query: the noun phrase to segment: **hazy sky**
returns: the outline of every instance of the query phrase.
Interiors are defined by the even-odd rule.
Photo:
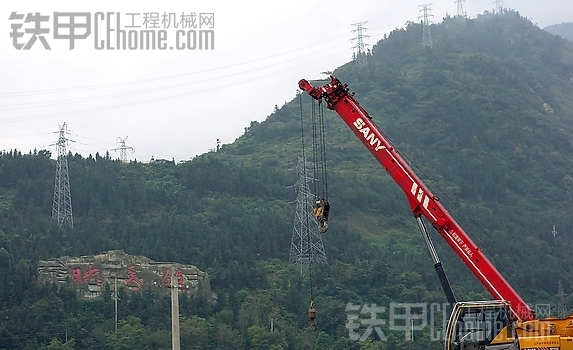
[[[127,157],[146,162],[152,158],[186,160],[215,148],[217,138],[224,144],[232,143],[253,120],[262,121],[278,106],[295,97],[298,80],[320,78],[323,71],[333,70],[351,60],[355,42],[351,42],[353,23],[368,21],[365,42],[371,46],[392,30],[419,19],[422,1],[342,1],[338,0],[322,1],[174,1],[22,1],[0,4],[0,28],[5,32],[0,37],[0,150],[18,149],[24,152],[34,149],[49,149],[54,155],[59,125],[68,124],[69,150],[85,155],[110,151],[111,157],[117,158],[118,137],[127,138],[126,144],[136,150]],[[516,10],[541,27],[564,22],[573,22],[573,5],[570,0],[505,0],[502,5]],[[119,29],[139,35],[145,24],[145,12],[150,20],[147,25],[152,26],[154,13],[159,15],[158,28],[149,29],[157,36],[164,35],[163,43],[167,50],[109,50],[105,45],[116,46],[117,12],[121,21]],[[54,29],[54,12],[90,12],[91,34],[85,39],[75,39],[72,51],[70,38],[56,39]],[[214,31],[214,50],[199,50],[191,38],[187,49],[185,40],[192,37],[191,28],[174,27],[174,19],[183,13],[192,21],[192,13],[196,14],[196,24]],[[34,36],[35,21],[25,22],[27,14],[37,12],[50,18],[41,24],[40,29],[49,29],[49,33],[39,35],[29,50],[15,48],[10,32],[24,33],[15,43],[26,46]],[[457,6],[454,0],[434,0],[430,6],[433,22],[438,23],[447,14],[456,15]],[[472,17],[494,8],[494,1],[467,0],[462,4],[468,16]],[[61,13],[58,23],[68,24],[71,17]],[[94,23],[98,23],[98,44],[104,48],[97,50]],[[170,26],[160,20],[164,13],[172,19]],[[60,28],[58,34],[65,37],[70,35],[69,29]],[[176,38],[180,38],[184,49],[178,50]],[[112,31],[108,42],[106,35],[108,25]],[[79,36],[86,31],[79,28],[74,31]],[[51,49],[46,51],[40,35]],[[82,17],[76,16],[77,23],[82,23]]]

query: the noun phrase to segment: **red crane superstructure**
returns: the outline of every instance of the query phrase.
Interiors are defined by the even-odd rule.
[[[480,248],[474,243],[430,190],[415,173],[390,142],[378,128],[370,116],[351,95],[346,84],[342,84],[337,78],[331,76],[331,83],[318,87],[314,87],[304,79],[299,82],[299,87],[315,99],[326,102],[328,108],[335,111],[362,142],[400,187],[406,196],[414,217],[424,216],[431,224],[495,299],[508,301],[516,320],[528,321],[534,319],[534,314],[531,309],[488,259]]]
[[[337,78],[331,76],[331,82],[315,88],[305,79],[299,81],[299,87],[319,102],[325,101],[328,108],[335,111],[368,149],[403,191],[426,242],[448,301],[453,307],[447,327],[444,333],[444,350],[573,350],[573,315],[562,319],[552,318],[536,319],[533,311],[530,307],[511,286],[460,226],[439,200],[420,179],[383,133],[379,129],[368,114],[353,97],[346,84],[342,84]],[[428,221],[496,300],[487,301],[457,302],[421,217]]]
[[[314,87],[304,79],[299,82],[299,87],[312,97],[320,101],[324,100],[329,108],[337,113],[368,149],[403,191],[406,196],[412,212],[415,218],[422,216],[431,224],[495,299],[508,301],[515,320],[528,321],[534,319],[534,314],[529,306],[512,287],[459,225],[431,191],[419,178],[404,159],[396,150],[389,140],[379,129],[368,114],[353,97],[346,85],[341,83],[337,78],[331,76],[331,82],[319,87]]]

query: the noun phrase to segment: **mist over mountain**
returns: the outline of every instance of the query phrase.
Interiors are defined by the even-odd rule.
[[[564,23],[552,25],[544,28],[544,30],[555,35],[558,35],[571,41],[573,41],[573,22],[567,22],[569,23]]]

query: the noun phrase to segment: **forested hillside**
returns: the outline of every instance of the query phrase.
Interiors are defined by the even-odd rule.
[[[297,158],[301,156],[301,108],[306,145],[310,145],[308,122],[310,99],[303,95],[278,108],[262,123],[253,122],[235,142],[181,164],[163,160],[123,163],[106,155],[68,155],[74,227],[58,227],[51,218],[55,162],[48,151],[11,150],[0,156],[0,349],[170,349],[170,300],[151,293],[122,295],[119,305],[119,328],[114,330],[113,301],[109,292],[101,300],[82,301],[69,289],[35,285],[36,260],[68,255],[77,256],[117,249],[156,260],[193,264],[210,275],[212,291],[219,296],[215,305],[200,297],[181,299],[181,345],[187,349],[442,349],[442,342],[431,340],[429,327],[416,333],[414,342],[406,341],[404,331],[389,329],[388,313],[378,315],[387,341],[380,341],[374,332],[367,343],[350,340],[345,305],[376,304],[388,308],[391,303],[444,303],[445,299],[424,244],[403,194],[346,126],[330,111],[324,112],[329,196],[332,207],[328,231],[323,237],[329,264],[312,267],[312,280],[288,264],[293,222]],[[545,32],[511,10],[499,15],[487,14],[474,19],[448,18],[431,28],[433,47],[421,46],[422,26],[411,22],[375,45],[364,68],[352,61],[333,72],[356,93],[356,98],[390,139],[529,304],[555,304],[559,280],[568,294],[573,290],[573,278],[566,268],[572,264],[573,224],[569,221],[573,210],[573,43]],[[436,245],[459,300],[481,300],[491,298],[452,252],[435,236]],[[311,282],[318,311],[318,327],[308,327],[307,313]],[[300,78],[313,77],[293,77],[293,88]]]

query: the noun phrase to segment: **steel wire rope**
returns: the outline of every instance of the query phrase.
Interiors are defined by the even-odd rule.
[[[298,93],[298,99],[300,111],[301,132],[301,142],[302,150],[303,170],[303,174],[305,178],[304,181],[306,181],[306,164],[305,153],[304,132],[304,122],[303,115],[302,96],[302,92],[298,90],[297,95]]]
[[[299,92],[300,119],[301,121],[301,139],[303,159],[303,181],[305,181],[304,187],[305,191],[304,198],[304,210],[309,210],[309,202],[312,198],[309,198],[309,194],[306,190],[306,183],[307,179],[306,170],[305,147],[304,140],[305,136],[304,131],[304,123],[302,101],[302,93]],[[313,257],[312,253],[313,251],[311,243],[311,235],[308,231],[306,244],[307,244],[307,258],[309,273],[309,283],[310,305],[314,308],[313,280],[312,273]],[[310,229],[309,215],[305,215],[306,226],[306,230]],[[312,106],[311,119],[314,115],[314,110],[315,104],[313,99]],[[304,244],[302,241],[300,245]],[[310,313],[310,306],[309,311]],[[313,181],[314,184],[314,178]]]
[[[326,147],[325,143],[324,120],[324,111],[323,104],[319,102],[319,141],[321,149],[321,161],[323,188],[323,197],[328,200],[328,193],[327,174]]]
[[[318,166],[318,153],[316,140],[317,138],[316,133],[317,135],[316,118],[316,103],[314,99],[311,102],[311,120],[312,140],[313,164],[313,193],[315,196],[319,196],[319,188],[317,184],[319,180],[319,173],[317,168]]]

